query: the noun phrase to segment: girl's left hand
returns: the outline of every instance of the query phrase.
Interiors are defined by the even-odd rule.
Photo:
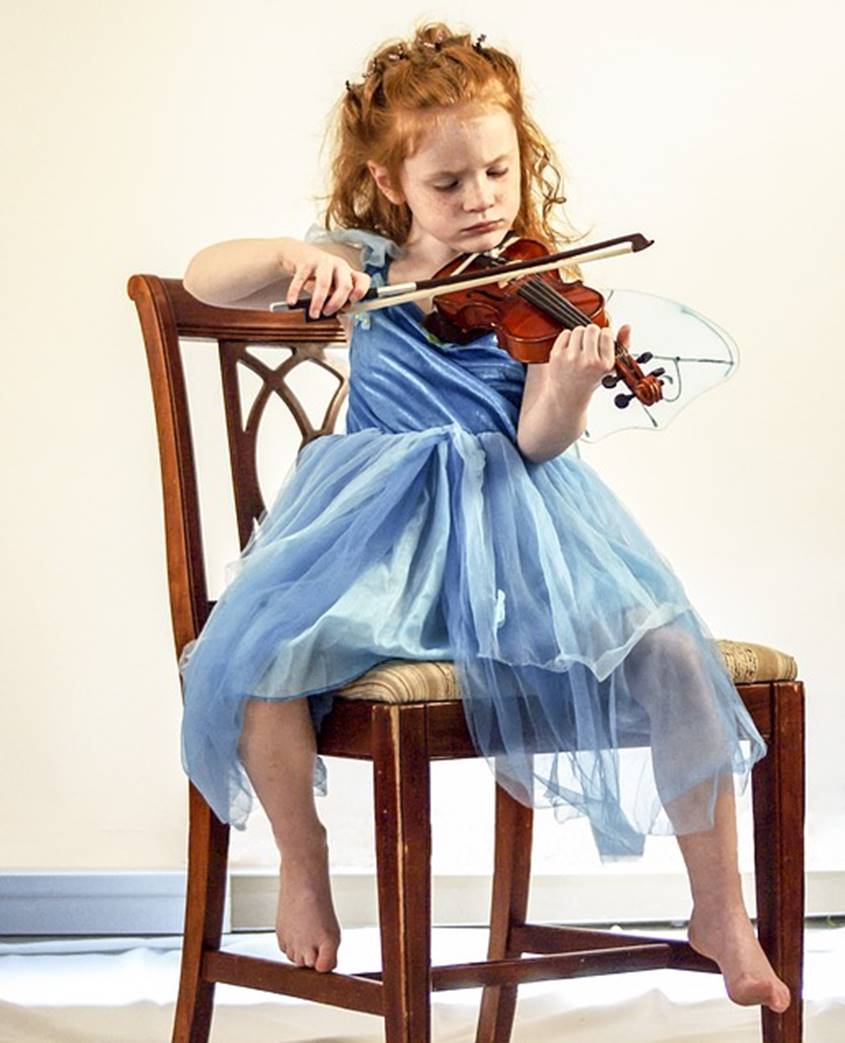
[[[630,345],[631,325],[623,325],[615,335],[610,327],[601,327],[592,323],[561,332],[553,345],[548,362],[548,379],[556,391],[586,402],[600,385],[602,378],[613,370],[615,363],[615,341],[626,351]]]

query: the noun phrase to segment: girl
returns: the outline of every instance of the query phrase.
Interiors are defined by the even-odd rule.
[[[594,325],[560,333],[546,364],[522,364],[500,349],[492,332],[464,346],[439,340],[422,325],[427,306],[408,303],[343,319],[351,341],[347,432],[315,439],[302,450],[199,637],[182,654],[184,767],[222,821],[244,828],[253,787],[271,821],[282,861],[276,936],[291,961],[326,972],[335,966],[340,933],[330,894],[326,835],[313,801],[325,778],[314,740],[337,688],[389,658],[453,661],[472,738],[511,794],[528,805],[554,807],[557,819],[587,815],[602,860],[641,856],[646,833],[675,833],[687,867],[694,901],[688,936],[694,948],[718,962],[733,1001],[785,1010],[791,997],[760,948],[743,904],[737,861],[733,775],[743,785],[766,746],[737,694],[711,635],[690,604],[677,577],[619,501],[574,451],[592,394],[613,366],[613,334]],[[551,228],[551,210],[563,200],[553,148],[526,112],[517,65],[507,54],[439,23],[418,28],[411,41],[378,48],[362,82],[349,84],[340,103],[325,229],[314,225],[305,238],[225,241],[194,256],[183,279],[190,293],[212,304],[261,309],[310,289],[310,315],[332,315],[376,285],[429,277],[454,256],[496,248],[509,230],[557,248],[568,239]],[[616,334],[627,345],[629,327]]]

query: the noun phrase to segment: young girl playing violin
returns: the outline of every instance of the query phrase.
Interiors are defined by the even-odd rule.
[[[553,148],[528,115],[516,64],[506,53],[439,23],[418,28],[411,41],[380,46],[360,82],[348,84],[337,108],[337,132],[325,226],[312,226],[304,241],[288,237],[231,241],[209,246],[192,258],[183,280],[190,293],[211,304],[262,309],[310,290],[310,316],[339,316],[349,336],[350,378],[346,431],[308,442],[241,557],[236,574],[180,663],[184,689],[183,756],[187,772],[221,820],[243,828],[255,791],[270,820],[281,857],[277,941],[291,962],[323,971],[334,969],[341,934],[330,894],[327,838],[313,801],[326,779],[315,738],[337,688],[387,659],[452,662],[473,741],[511,794],[528,805],[552,807],[558,820],[586,815],[602,860],[640,857],[646,834],[675,834],[688,871],[693,899],[690,945],[719,964],[731,999],[783,1011],[791,999],[759,945],[743,903],[737,860],[734,777],[743,785],[766,746],[742,703],[706,626],[690,604],[678,578],[623,505],[575,451],[591,398],[614,363],[614,339],[628,345],[631,331],[587,325],[559,333],[547,363],[523,364],[500,348],[492,331],[463,346],[431,334],[424,323],[431,304],[410,302],[350,316],[342,311],[376,286],[430,277],[456,256],[492,250],[511,232],[558,249],[567,241],[549,222],[562,185]]]

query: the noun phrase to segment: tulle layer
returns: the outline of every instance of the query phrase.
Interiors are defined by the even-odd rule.
[[[544,464],[531,464],[502,431],[472,431],[453,423],[392,434],[374,427],[316,439],[301,452],[197,641],[186,647],[180,662],[185,696],[182,738],[183,766],[220,819],[242,829],[252,806],[252,790],[237,753],[246,700],[307,697],[316,729],[333,703],[331,691],[386,659],[453,660],[470,734],[502,786],[524,803],[554,808],[557,819],[587,815],[602,860],[640,856],[648,833],[682,833],[711,828],[719,779],[732,772],[744,788],[751,766],[765,754],[765,745],[737,694],[711,634],[693,609],[672,569],[590,465],[566,453]],[[318,759],[314,787],[325,793],[325,765]]]

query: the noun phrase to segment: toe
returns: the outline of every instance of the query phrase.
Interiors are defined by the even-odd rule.
[[[317,971],[331,971],[336,965],[336,947],[330,942],[325,942],[320,946],[317,960],[314,966]]]

